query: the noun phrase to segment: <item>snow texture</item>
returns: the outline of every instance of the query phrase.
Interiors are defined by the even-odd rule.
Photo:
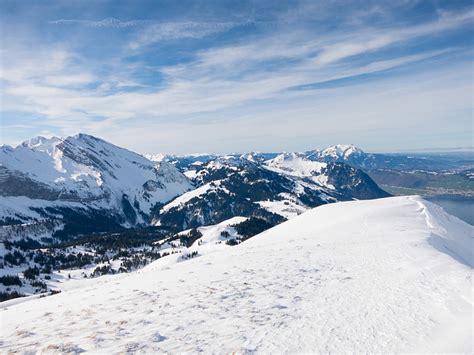
[[[2,303],[0,351],[67,352],[91,351],[98,353],[152,352],[265,353],[293,353],[312,352],[335,353],[450,352],[473,353],[472,301],[473,228],[455,217],[448,215],[440,208],[417,197],[397,197],[367,201],[352,201],[321,206],[267,231],[239,245],[163,268],[154,269],[152,264],[140,271],[90,280],[83,286],[48,297],[14,300]]]
[[[0,146],[0,166],[3,170],[3,175],[21,176],[44,186],[58,194],[54,200],[73,201],[80,202],[84,205],[102,209],[116,208],[121,211],[124,195],[133,206],[148,214],[156,202],[166,202],[192,188],[190,181],[173,166],[165,161],[156,162],[97,138],[82,134],[65,138],[66,139],[36,137],[15,147]],[[17,214],[25,216],[32,213],[25,210],[23,205],[10,204],[4,197],[0,197],[0,217],[6,217]],[[31,204],[45,204],[42,200]],[[9,203],[8,208],[1,207]]]

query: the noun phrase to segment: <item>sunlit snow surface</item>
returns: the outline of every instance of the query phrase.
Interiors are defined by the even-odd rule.
[[[200,351],[220,353],[244,352],[281,353],[310,352],[379,352],[472,352],[472,264],[473,228],[456,218],[446,214],[438,207],[415,197],[398,197],[367,201],[345,202],[318,207],[239,245],[163,268],[149,267],[138,272],[90,280],[81,287],[50,297],[2,302],[0,352],[15,351],[91,351],[101,353],[136,351],[141,352],[195,352]]]
[[[49,139],[38,137],[23,143],[14,148],[9,146],[0,146],[0,167],[6,170],[9,174],[27,177],[36,183],[44,185],[48,190],[67,195],[63,198],[55,197],[55,207],[68,207],[59,200],[81,202],[83,206],[101,209],[122,209],[123,198],[125,194],[137,210],[148,214],[156,202],[166,202],[192,188],[191,182],[173,166],[163,161],[155,162],[137,154],[97,138],[82,134],[61,139],[56,137]],[[25,212],[22,205],[11,204],[2,197],[0,203],[0,217],[26,218],[31,217],[31,212]],[[49,207],[54,205],[40,200],[30,200],[30,204],[36,207],[42,204]],[[19,195],[23,195],[23,191],[15,191]],[[9,203],[9,208],[3,207]],[[139,213],[138,220],[142,219]]]

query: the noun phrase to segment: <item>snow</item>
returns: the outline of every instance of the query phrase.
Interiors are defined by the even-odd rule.
[[[19,171],[29,176],[35,180],[47,184],[55,184],[57,189],[72,190],[75,181],[82,180],[84,185],[77,185],[76,187],[83,197],[86,194],[100,195],[100,193],[97,189],[97,182],[100,177],[96,171],[87,166],[80,165],[68,158],[63,156],[63,152],[57,146],[64,141],[58,138],[54,138],[47,140],[43,140],[41,136],[25,142],[13,149],[4,149],[0,150],[0,160],[2,165],[12,171]],[[80,175],[83,179],[78,179]]]
[[[336,145],[330,146],[323,150],[319,153],[320,157],[329,157],[337,159],[342,159],[347,160],[350,156],[355,155],[359,155],[363,153],[361,149],[357,147],[352,144],[340,144]]]
[[[173,166],[165,161],[156,162],[97,138],[82,134],[63,139],[54,137],[50,139],[37,137],[14,148],[7,146],[0,147],[0,166],[4,167],[12,174],[22,174],[37,182],[47,185],[52,190],[73,195],[67,198],[83,201],[100,200],[103,208],[115,208],[121,210],[123,194],[127,195],[133,205],[137,202],[142,212],[149,213],[153,205],[158,202],[166,202],[192,188],[190,181]]]
[[[170,241],[167,239],[155,243],[160,246],[159,252],[168,252],[170,255],[162,257],[158,260],[146,266],[144,270],[157,270],[167,268],[177,263],[188,260],[182,258],[183,255],[191,254],[193,252],[198,252],[199,257],[205,255],[220,251],[225,248],[231,248],[225,241],[243,238],[238,233],[233,226],[243,222],[249,218],[246,217],[236,216],[217,224],[199,227],[197,229],[203,236],[196,240],[189,248],[180,245],[179,241]],[[192,229],[187,229],[176,234],[182,236],[188,234]],[[227,232],[227,236],[223,236],[223,232]]]
[[[88,280],[87,286],[69,290],[53,296],[29,299],[20,303],[14,300],[2,303],[0,352],[44,352],[89,351],[100,353],[144,352],[269,353],[310,353],[473,352],[472,298],[473,227],[446,213],[439,207],[416,197],[396,197],[369,201],[353,201],[320,206],[238,245],[164,268],[154,269],[153,265],[133,273]]]
[[[288,200],[266,201],[258,201],[257,203],[263,208],[271,212],[282,216],[287,219],[291,219],[299,215],[307,210],[307,207],[303,206],[299,204],[294,201],[286,199]]]
[[[306,159],[304,156],[297,153],[285,153],[279,155],[273,159],[266,162],[266,165],[269,169],[277,172],[300,177],[309,177],[315,175],[321,174],[321,170],[327,166],[327,164]]]
[[[188,170],[183,173],[187,178],[192,179],[196,178],[198,175],[197,170]]]
[[[0,196],[0,218],[6,218],[8,217],[13,218],[32,219],[43,220],[44,218],[41,214],[33,209],[43,209],[49,207],[58,207],[81,208],[85,207],[81,204],[76,202],[62,201],[51,201],[36,199],[32,199],[22,196]]]
[[[221,246],[226,246],[225,241],[230,239],[234,239],[240,237],[240,236],[237,232],[232,226],[243,222],[249,218],[238,216],[224,221],[220,223],[215,225],[199,227],[198,230],[203,236],[196,241],[191,247],[190,250],[192,251],[196,250],[202,255],[209,252],[209,249],[215,248],[216,245]],[[228,232],[228,237],[221,236],[223,232]]]
[[[193,190],[187,192],[179,196],[169,203],[164,206],[160,211],[160,214],[164,213],[173,208],[182,206],[194,198],[201,196],[205,194],[210,190],[221,189],[224,191],[229,192],[225,188],[220,186],[222,181],[217,180],[205,184]]]
[[[328,183],[328,177],[325,173],[325,168],[327,167],[327,163],[310,160],[306,158],[303,154],[297,153],[283,153],[272,159],[265,162],[266,168],[275,172],[303,179],[306,178],[312,181],[319,186],[328,188],[334,191],[335,187],[332,184]],[[313,189],[316,187],[305,184],[305,185]]]
[[[208,191],[214,187],[210,184],[212,183],[207,183],[207,184],[185,193],[183,195],[179,196],[171,202],[166,205],[160,210],[160,214],[164,213],[172,208],[178,207],[183,205],[192,199],[196,197],[198,197],[204,194]]]
[[[151,161],[158,162],[160,162],[166,159],[167,158],[167,154],[162,153],[159,153],[155,154],[144,154],[144,157]]]

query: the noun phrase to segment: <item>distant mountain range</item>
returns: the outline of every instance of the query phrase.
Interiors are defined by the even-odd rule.
[[[449,169],[449,183],[453,181],[453,169],[457,171],[454,177],[466,182],[468,190],[473,178],[471,161],[465,157],[461,159],[450,156],[412,156],[366,153],[353,145],[335,145],[324,149],[298,153],[254,153],[223,155],[201,154],[180,156],[160,154],[143,156],[89,135],[79,134],[65,139],[36,137],[15,147],[0,146],[0,236],[7,237],[20,233],[24,236],[58,236],[65,238],[78,234],[91,233],[140,226],[154,226],[175,231],[219,223],[236,216],[260,218],[273,225],[295,216],[311,208],[327,203],[357,199],[369,199],[390,196],[375,183],[381,183],[386,188],[393,186],[420,187],[433,176]],[[424,169],[429,172],[418,173]]]
[[[414,154],[407,155],[401,154],[390,154],[368,153],[353,145],[341,145],[329,146],[321,150],[313,150],[301,153],[295,153],[301,158],[312,161],[331,163],[343,163],[364,171],[381,187],[394,194],[420,194],[425,196],[446,194],[470,196],[474,196],[474,155],[467,152],[434,153]],[[181,156],[158,154],[149,157],[153,160],[170,162],[181,171],[193,170],[193,166],[217,159],[219,155],[197,154]],[[256,163],[262,164],[280,155],[289,153],[249,153],[244,155],[238,154],[227,155],[234,158],[244,157]]]
[[[181,156],[160,154],[143,156],[89,135],[81,134],[63,139],[37,137],[14,147],[0,146],[0,302],[24,296],[66,290],[71,282],[140,269],[150,264],[165,266],[214,253],[247,241],[276,225],[294,218],[315,207],[341,201],[364,200],[391,196],[384,189],[392,183],[420,185],[419,181],[438,184],[446,179],[447,186],[459,186],[454,182],[472,182],[472,170],[465,169],[463,160],[383,155],[366,153],[352,145],[341,145],[300,153],[255,153],[223,155],[199,154]],[[337,226],[344,220],[344,208],[336,209],[341,215],[332,214],[328,225]],[[422,165],[452,166],[450,171],[415,170]],[[351,227],[343,226],[346,236],[355,230]],[[358,225],[365,226],[366,220],[359,220]],[[383,182],[382,188],[371,177]]]
[[[395,153],[391,154],[371,153],[364,152],[362,149],[351,144],[340,144],[338,145],[333,145],[321,150],[316,149],[300,153],[297,153],[309,160],[324,162],[341,162],[367,171],[377,169],[385,169],[406,171],[413,170],[441,171],[450,170],[459,170],[472,169],[474,166],[474,155],[467,153],[433,153],[401,154]],[[147,156],[150,160],[159,161],[164,160],[170,162],[180,169],[185,170],[192,164],[198,162],[205,162],[215,159],[220,155],[204,154],[194,154],[181,156],[177,155],[156,154]],[[281,153],[261,153],[249,153],[244,155],[256,161],[261,162],[274,158]],[[231,154],[227,156],[239,157],[243,155],[240,154]]]
[[[320,161],[333,162],[343,162],[365,170],[383,169],[400,170],[406,171],[409,170],[423,170],[436,171],[454,169],[462,169],[470,167],[474,164],[474,157],[462,154],[412,154],[408,155],[400,154],[391,154],[367,153],[353,145],[334,145],[322,150],[309,151],[305,153],[308,159]]]
[[[309,160],[303,155],[293,153],[279,155],[269,160],[260,159],[254,155],[228,156],[213,158],[206,162],[195,161],[183,168],[183,162],[177,162],[185,174],[198,188],[185,193],[161,208],[153,220],[154,224],[172,225],[178,228],[186,228],[218,223],[234,216],[259,217],[269,221],[274,224],[297,215],[310,208],[332,202],[356,199],[369,199],[388,196],[388,194],[379,188],[363,171],[342,163],[323,163]]]
[[[310,208],[332,202],[359,199],[369,199],[388,196],[370,177],[361,170],[331,157],[338,153],[344,158],[361,153],[359,149],[340,146],[333,152],[328,150],[325,154],[306,153],[268,154],[257,153],[223,156],[210,155],[145,157],[92,136],[80,134],[66,139],[37,137],[15,147],[5,146],[0,147],[0,206],[1,236],[6,237],[21,232],[23,236],[47,236],[52,234],[65,238],[78,234],[98,232],[127,227],[154,225],[178,231],[187,228],[219,223],[235,216],[258,217],[273,225],[297,215]]]

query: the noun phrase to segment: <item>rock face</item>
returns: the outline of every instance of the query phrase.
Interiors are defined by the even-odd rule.
[[[234,216],[257,217],[263,218],[274,224],[297,215],[310,208],[331,202],[358,199],[368,199],[390,196],[382,190],[362,171],[342,163],[322,163],[311,161],[300,154],[292,153],[279,155],[270,160],[260,161],[249,155],[221,157],[207,162],[192,165],[184,172],[199,187],[180,196],[162,207],[155,216],[154,223],[160,225],[172,225],[184,229],[203,225],[219,223]]]
[[[66,237],[73,234],[103,231],[124,227],[154,225],[174,228],[180,230],[203,225],[216,224],[236,216],[261,218],[274,225],[299,214],[310,208],[331,202],[358,199],[368,199],[388,196],[364,172],[337,160],[361,155],[361,151],[352,146],[327,149],[324,154],[333,157],[336,161],[317,161],[301,153],[252,153],[241,155],[220,156],[212,155],[190,155],[182,157],[169,155],[149,156],[154,161],[90,135],[81,134],[64,139],[36,137],[15,147],[1,146],[0,151],[0,223],[5,225],[43,222],[50,219],[56,221],[55,233]]]
[[[3,146],[0,150],[0,192],[3,204],[9,203],[10,216],[3,214],[1,218],[11,217],[27,223],[32,216],[23,212],[20,205],[15,213],[14,197],[23,197],[22,204],[27,207],[28,203],[24,198],[43,201],[44,207],[37,203],[31,203],[31,207],[36,205],[43,217],[55,217],[56,213],[70,215],[74,214],[85,216],[101,211],[118,224],[133,225],[148,222],[148,217],[153,206],[157,203],[163,203],[192,188],[190,181],[173,166],[165,162],[153,162],[140,155],[88,135],[81,134],[65,139],[54,138],[50,139],[38,137],[15,147]]]

